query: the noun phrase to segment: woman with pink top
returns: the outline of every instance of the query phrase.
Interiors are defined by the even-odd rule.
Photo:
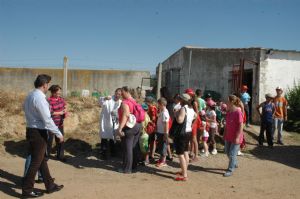
[[[224,136],[225,144],[225,151],[229,159],[229,164],[226,173],[224,173],[224,177],[228,177],[232,175],[233,171],[238,167],[237,158],[237,154],[238,152],[243,139],[243,115],[240,108],[238,108],[239,104],[239,99],[234,95],[230,95],[228,98],[228,104],[227,102],[228,111],[226,115],[226,124]]]

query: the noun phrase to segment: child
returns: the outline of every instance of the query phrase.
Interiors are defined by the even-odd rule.
[[[225,151],[229,159],[229,162],[228,167],[226,173],[224,173],[224,177],[228,177],[232,175],[234,170],[239,167],[238,166],[237,157],[237,153],[242,142],[243,136],[243,116],[241,111],[239,107],[238,109],[239,103],[239,99],[234,95],[230,95],[228,98],[228,111],[226,115],[226,128],[224,136],[225,146]]]
[[[181,109],[180,99],[180,95],[178,94],[177,93],[174,97],[174,105],[173,110],[175,116],[175,113]]]
[[[205,112],[203,109],[200,113],[200,117],[202,122],[201,130],[202,134],[202,138],[204,150],[204,156],[208,157],[209,155],[208,147],[207,143],[209,136],[209,134],[206,129],[206,121]]]
[[[157,108],[154,103],[154,98],[150,96],[147,96],[145,100],[145,101],[148,106],[148,110],[147,112],[154,127],[154,129],[156,128],[157,118]],[[154,160],[154,156],[156,149],[156,145],[155,132],[148,132],[149,136],[150,151],[149,156],[149,160]]]
[[[275,111],[275,106],[273,102],[272,103],[273,98],[271,94],[267,94],[265,95],[266,101],[257,106],[257,110],[259,114],[261,117],[261,126],[259,138],[259,145],[262,146],[264,141],[264,131],[266,131],[266,133],[268,145],[271,149],[273,146],[272,132],[273,120],[273,115]],[[259,110],[261,108],[262,108],[262,112],[261,114]]]
[[[150,122],[150,118],[148,114],[147,113],[148,109],[148,105],[144,103],[143,102],[142,107],[145,111],[145,118],[143,122],[142,123],[142,131],[141,135],[139,139],[139,143],[141,154],[140,160],[141,160],[142,165],[146,165],[149,164],[149,157],[148,153],[149,145],[149,136],[147,131],[148,131],[149,126],[148,126]]]
[[[198,161],[199,160],[198,155],[198,143],[197,136],[201,126],[201,121],[199,113],[199,108],[198,110],[199,105],[198,103],[198,99],[193,90],[189,88],[190,89],[186,89],[185,92],[186,94],[190,95],[193,108],[194,112],[198,115],[197,116],[193,122],[192,125],[192,133],[190,139],[190,154],[191,158],[190,162],[193,163]]]
[[[213,146],[212,155],[216,155],[217,153],[215,137],[215,135],[217,132],[216,111],[215,113],[215,103],[211,100],[210,99],[207,103],[206,121],[209,123],[209,141]]]
[[[158,147],[160,155],[160,159],[157,162],[156,166],[158,167],[167,166],[166,161],[167,149],[168,143],[169,123],[170,118],[169,113],[166,107],[167,103],[166,99],[164,98],[160,98],[158,101],[158,107],[160,111],[157,121],[157,133]]]

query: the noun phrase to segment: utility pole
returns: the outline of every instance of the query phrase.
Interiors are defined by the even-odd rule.
[[[66,56],[64,56],[63,65],[63,71],[64,69],[63,73],[64,71],[63,76],[63,97],[67,97],[67,80],[68,64],[68,57]]]

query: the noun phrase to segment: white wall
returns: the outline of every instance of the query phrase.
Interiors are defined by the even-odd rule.
[[[274,95],[277,94],[275,90],[277,86],[281,86],[285,92],[290,88],[294,87],[294,81],[298,82],[300,79],[300,53],[293,52],[275,51],[266,57],[266,59],[261,61],[260,68],[260,90],[259,101],[262,102],[265,100],[265,94],[270,93]]]

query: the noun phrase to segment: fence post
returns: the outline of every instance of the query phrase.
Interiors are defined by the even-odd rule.
[[[162,65],[160,62],[158,65],[157,83],[157,98],[158,100],[161,96],[160,97],[160,92],[162,80]]]
[[[68,57],[66,56],[64,57],[63,66],[63,71],[64,69],[63,73],[64,71],[63,78],[63,97],[67,97],[67,80],[68,64]]]

